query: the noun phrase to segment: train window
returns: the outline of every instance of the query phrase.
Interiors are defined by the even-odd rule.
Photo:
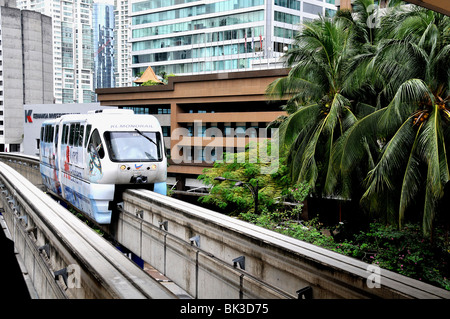
[[[41,129],[40,140],[43,141],[44,137],[44,126],[42,126]]]
[[[77,123],[75,125],[74,137],[73,144],[74,146],[78,146],[79,144],[79,139],[80,125],[81,124]]]
[[[144,161],[161,161],[163,157],[161,145],[161,137],[159,132],[105,132],[105,141],[112,161],[124,162],[137,161],[141,162]]]
[[[56,128],[54,142],[55,140],[55,147],[59,146],[58,145],[58,137],[59,129],[59,125],[57,125]]]
[[[84,125],[80,125],[79,135],[78,146],[81,146],[82,148],[83,144],[84,128]]]
[[[91,147],[91,143],[92,145],[92,146],[97,152],[100,158],[103,159],[105,155],[105,153],[100,136],[100,135],[97,129],[95,129],[92,134],[89,144],[89,150]]]
[[[65,144],[68,144],[69,128],[69,125],[66,125],[65,130]]]
[[[71,124],[70,126],[69,139],[69,145],[72,146],[73,146],[74,142],[75,130],[75,124]]]
[[[49,129],[49,125],[46,125],[45,128],[45,142],[49,142],[49,138],[50,134]]]
[[[50,142],[53,143],[54,139],[54,130],[55,130],[54,126],[50,126]]]
[[[63,144],[67,144],[67,137],[68,127],[65,123],[63,126],[62,133],[62,139],[61,143]]]
[[[85,138],[84,147],[87,147],[88,141],[92,127],[92,125],[88,124],[86,127],[86,131]]]

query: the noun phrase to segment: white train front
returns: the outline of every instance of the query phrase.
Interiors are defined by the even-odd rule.
[[[119,201],[123,190],[130,188],[146,188],[162,194],[166,195],[167,161],[164,151],[163,138],[160,124],[153,115],[135,115],[132,110],[104,110],[92,112],[87,114],[65,115],[60,118],[44,122],[41,128],[40,145],[40,169],[44,185],[52,192],[66,200],[100,224],[110,224],[112,205]]]

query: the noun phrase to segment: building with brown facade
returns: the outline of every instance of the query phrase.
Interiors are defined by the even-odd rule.
[[[168,169],[168,183],[177,183],[177,189],[190,189],[203,186],[195,179],[206,167],[211,167],[213,162],[222,157],[222,150],[238,152],[249,141],[270,138],[270,134],[265,134],[267,125],[281,115],[286,114],[280,107],[285,104],[286,100],[270,100],[265,93],[267,86],[275,80],[288,74],[288,68],[267,70],[171,77],[167,85],[144,86],[97,89],[98,101],[103,105],[131,108],[138,114],[154,114],[159,120],[163,129],[166,150],[170,152],[170,165]]]

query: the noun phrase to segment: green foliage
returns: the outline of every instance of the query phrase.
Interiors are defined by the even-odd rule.
[[[283,198],[285,190],[288,186],[289,181],[286,172],[285,158],[272,158],[271,161],[265,160],[259,152],[259,145],[248,144],[245,152],[234,154],[224,154],[224,161],[220,162],[216,161],[212,169],[205,169],[203,174],[198,177],[205,185],[213,185],[210,194],[199,199],[202,203],[215,205],[221,209],[225,209],[233,215],[239,215],[241,212],[254,211],[254,200],[251,191],[245,187],[234,187],[235,182],[231,181],[218,182],[213,179],[217,177],[222,177],[249,183],[255,187],[258,180],[259,193],[258,191],[259,210],[270,210],[275,208]],[[271,174],[266,174],[274,163],[273,160],[278,162]],[[269,155],[271,150],[269,142],[268,149]]]
[[[433,243],[424,237],[418,224],[407,224],[404,228],[400,229],[396,227],[383,225],[385,224],[376,222],[371,224],[370,229],[366,232],[361,232],[353,237],[352,243],[353,247],[351,255],[370,263],[375,264],[383,268],[450,290],[450,247],[443,236],[443,232],[437,232],[441,235],[436,238]]]
[[[289,175],[293,183],[306,182],[317,196],[332,195],[358,202],[366,212],[400,228],[407,222],[421,217],[423,233],[431,238],[438,204],[444,197],[444,187],[450,180],[449,150],[450,136],[450,74],[447,67],[450,62],[450,17],[416,6],[399,6],[399,1],[389,2],[391,8],[379,17],[380,27],[370,28],[367,23],[374,0],[354,0],[354,16],[342,11],[332,18],[323,17],[307,23],[295,37],[292,48],[284,56],[288,65],[292,68],[288,76],[275,81],[268,86],[267,94],[278,97],[286,96],[290,98],[285,108],[289,115],[271,123],[280,128],[281,148],[287,151]]]

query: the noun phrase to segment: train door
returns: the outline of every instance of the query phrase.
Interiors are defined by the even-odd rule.
[[[59,145],[59,123],[56,123],[54,127],[54,131],[53,148],[53,164],[57,172],[59,169],[58,157]]]
[[[101,160],[105,157],[105,152],[103,144],[101,139],[100,134],[97,128],[91,129],[92,133],[86,145],[86,163],[87,163],[86,167],[87,171],[86,173],[89,181],[95,183],[102,179],[103,175],[103,169]]]
[[[83,144],[84,138],[85,122],[76,121],[76,122],[70,123],[69,132],[69,151],[70,149],[69,157],[69,161],[71,170],[71,174],[79,178],[83,177],[84,163],[84,159]]]
[[[83,176],[85,180],[90,180],[90,171],[91,157],[90,157],[88,145],[89,145],[89,139],[91,134],[92,128],[92,124],[91,124],[87,122],[85,124],[85,129],[83,145],[83,151],[84,165],[85,169],[84,172],[84,176]]]
[[[57,195],[61,195],[60,172],[60,161],[59,163],[60,155],[60,122],[56,122],[54,126],[53,146],[52,161],[53,172],[52,173],[53,186],[53,190]]]
[[[61,139],[60,148],[59,165],[61,173],[61,174],[65,175],[69,173],[70,151],[69,144],[68,146],[69,138],[70,123],[65,122],[61,122],[62,127],[61,134],[62,134]]]

